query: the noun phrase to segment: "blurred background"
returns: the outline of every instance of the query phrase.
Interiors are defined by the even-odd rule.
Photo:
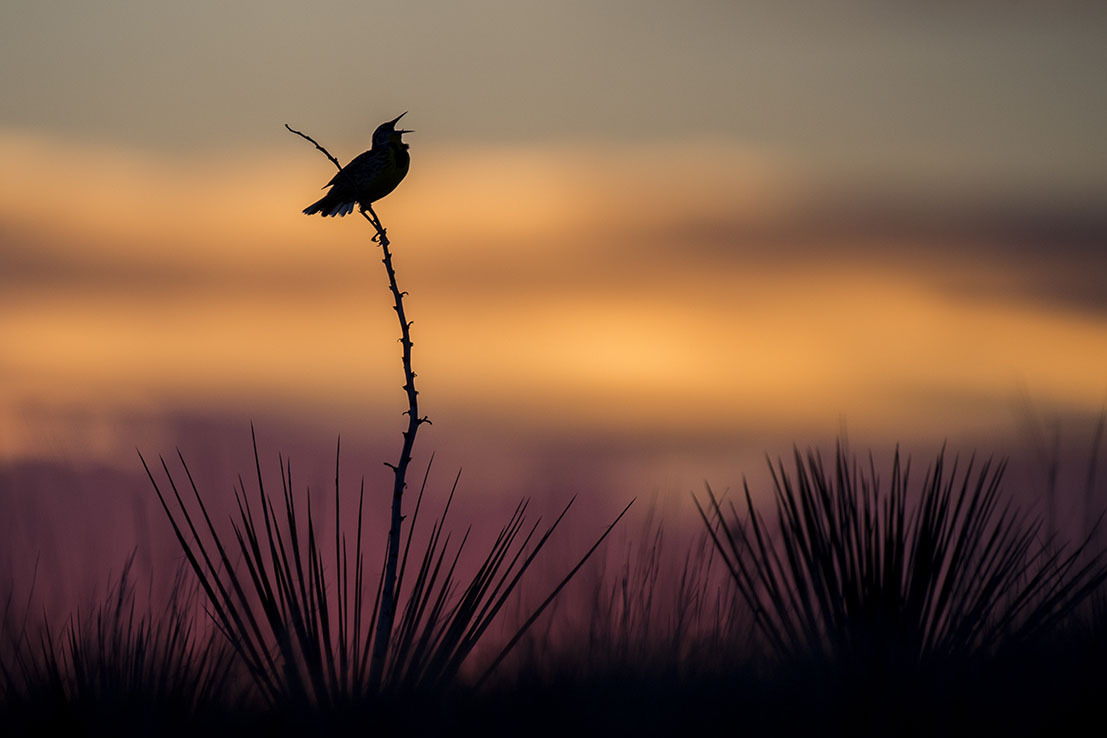
[[[1107,8],[1099,3],[738,2],[224,2],[7,2],[0,9],[0,504],[10,570],[101,571],[135,546],[174,552],[134,449],[152,459],[180,448],[215,494],[229,494],[237,470],[250,470],[250,421],[268,459],[286,451],[316,488],[327,485],[339,434],[351,472],[386,490],[403,423],[398,331],[377,249],[363,220],[303,217],[334,167],[282,124],[308,132],[344,162],[368,147],[374,126],[406,110],[413,165],[406,182],[376,208],[389,230],[413,328],[420,397],[433,422],[419,434],[415,464],[422,470],[433,450],[443,484],[464,466],[462,489],[472,502],[580,493],[603,514],[640,494],[687,511],[689,491],[764,477],[764,457],[848,438],[856,451],[903,446],[925,460],[939,449],[1012,455],[1016,485],[1041,498],[1067,469],[1081,490],[1093,477],[1107,382]]]

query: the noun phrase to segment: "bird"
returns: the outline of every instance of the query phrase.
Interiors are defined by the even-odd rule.
[[[409,145],[402,140],[403,135],[415,131],[396,129],[396,125],[406,112],[378,126],[373,135],[371,149],[357,156],[339,170],[324,187],[332,188],[325,196],[302,211],[306,216],[319,213],[325,217],[344,216],[353,212],[355,204],[363,214],[373,203],[391,193],[407,175],[410,167]]]

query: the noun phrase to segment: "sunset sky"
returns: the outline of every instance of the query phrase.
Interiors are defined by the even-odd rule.
[[[1093,2],[605,2],[100,2],[8,0],[0,9],[0,460],[9,469],[40,462],[141,472],[134,451],[210,453],[226,437],[245,445],[254,420],[272,449],[341,436],[372,450],[357,462],[387,481],[381,461],[396,454],[404,409],[395,319],[377,249],[364,220],[304,217],[334,168],[283,123],[311,134],[344,162],[367,148],[373,127],[405,110],[413,163],[409,177],[376,208],[388,228],[412,320],[422,405],[434,422],[419,438],[417,467],[435,450],[447,469],[464,466],[474,486],[519,492],[562,483],[569,492],[606,485],[622,496],[735,484],[764,454],[831,441],[844,429],[863,447],[915,442],[929,454],[942,442],[1006,453],[1026,442],[1025,405],[1082,444],[1107,398],[1107,7]]]

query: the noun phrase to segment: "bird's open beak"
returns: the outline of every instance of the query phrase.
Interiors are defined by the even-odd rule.
[[[394,127],[399,120],[408,113],[406,112],[402,113],[389,123]],[[413,130],[406,130],[403,129],[399,130],[395,130],[395,133],[400,135],[408,133],[413,133]]]

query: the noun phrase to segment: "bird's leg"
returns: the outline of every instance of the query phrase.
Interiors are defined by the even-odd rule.
[[[371,239],[375,242],[380,242],[381,238],[385,237],[386,232],[374,210],[372,209],[371,204],[366,204],[361,207],[361,211],[364,216],[367,210],[368,212],[369,216],[366,216],[377,231],[376,235]]]
[[[360,214],[371,224],[376,231],[370,240],[373,242],[379,242],[381,227],[376,219],[369,214],[370,210],[367,206],[361,206],[359,209]]]

